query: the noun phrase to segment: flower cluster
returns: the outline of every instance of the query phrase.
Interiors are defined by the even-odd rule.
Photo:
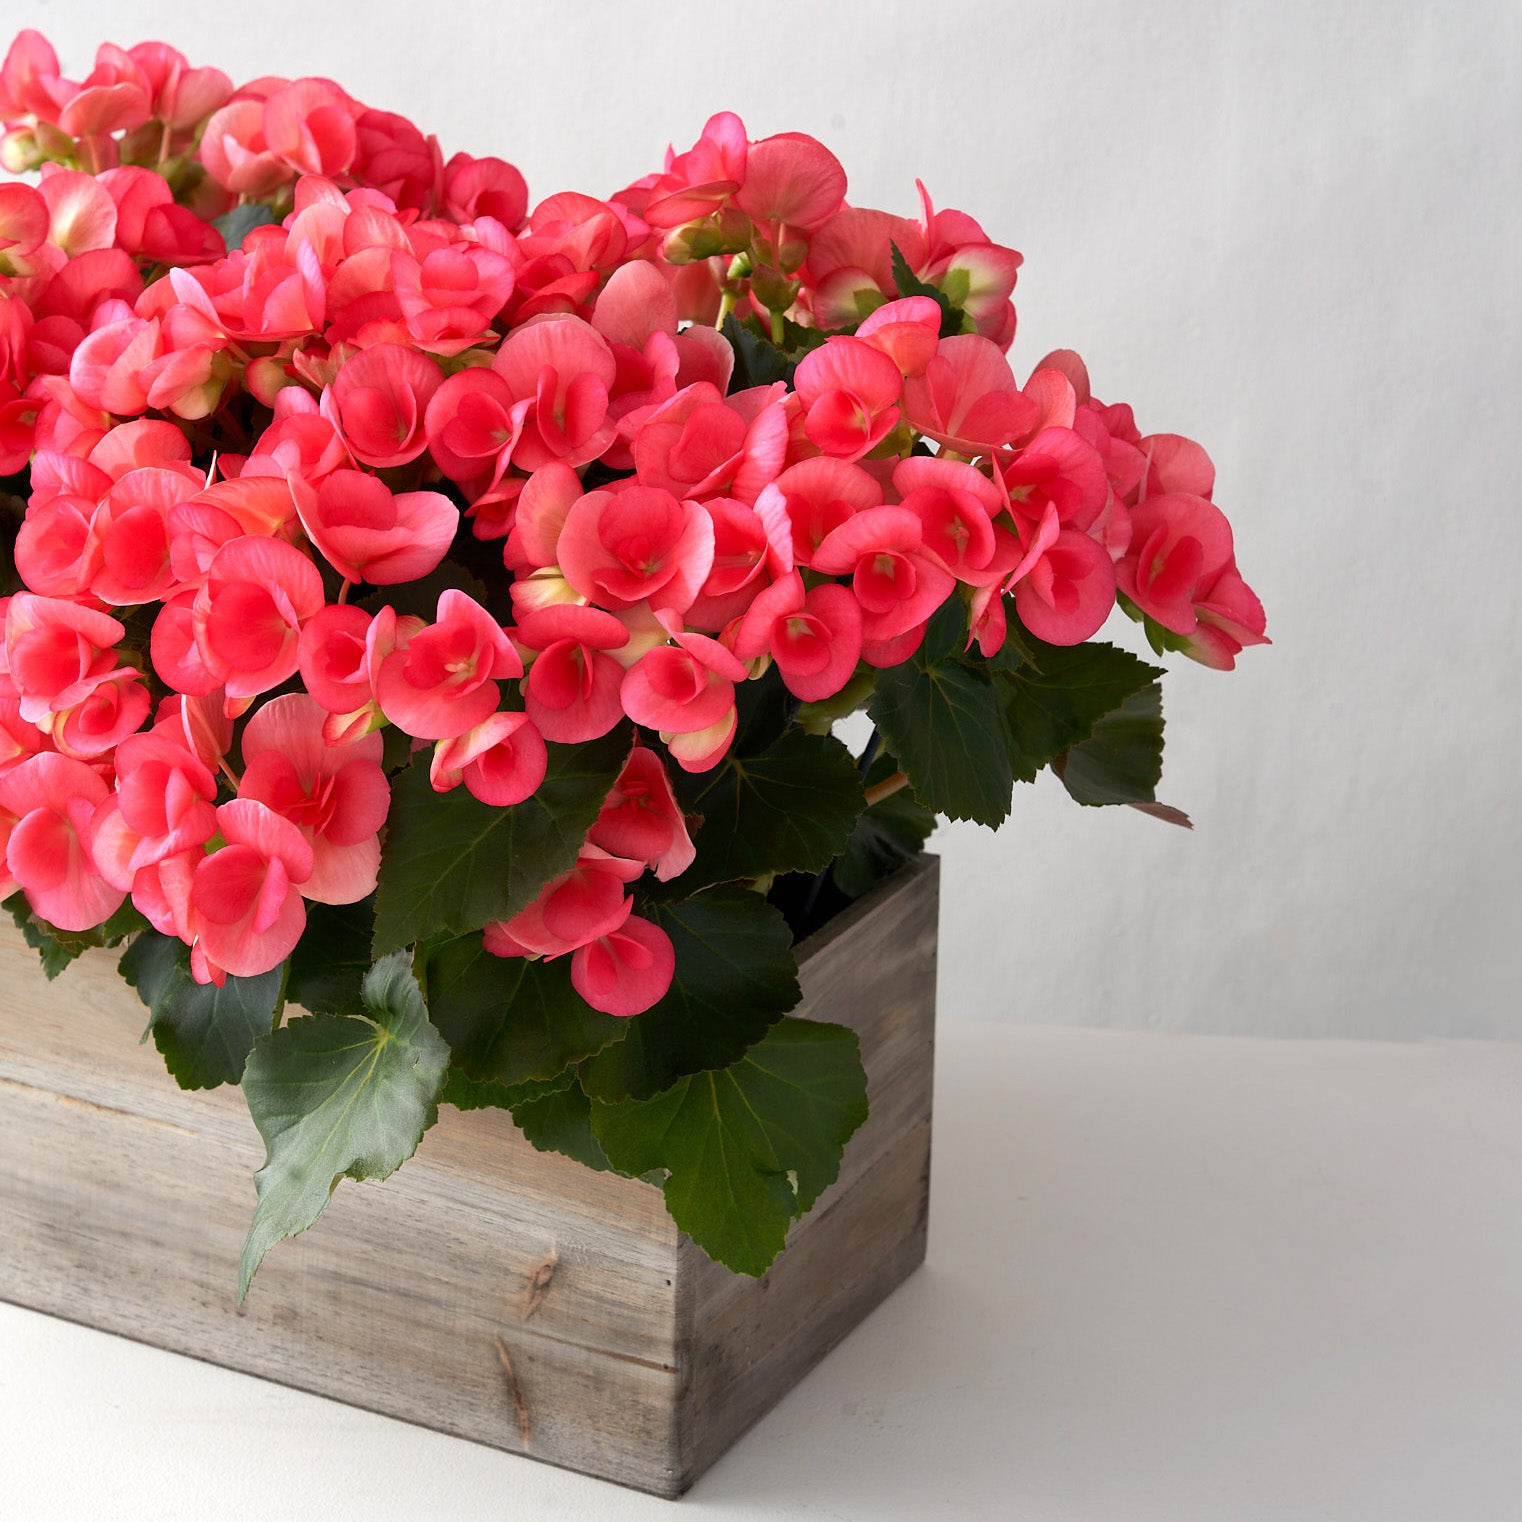
[[[130,902],[158,931],[185,941],[200,982],[261,974],[291,955],[311,904],[353,904],[375,890],[396,765],[426,766],[432,788],[510,809],[541,788],[550,752],[632,725],[639,738],[575,861],[514,918],[483,927],[484,946],[499,957],[569,958],[574,987],[595,1010],[632,1016],[659,1000],[674,976],[672,940],[635,910],[634,883],[681,875],[695,852],[671,779],[719,766],[737,736],[737,691],[773,668],[796,704],[824,703],[862,675],[908,661],[949,599],[964,604],[969,643],[990,658],[1005,646],[1010,618],[1054,646],[1087,641],[1118,602],[1164,643],[1218,668],[1263,637],[1263,610],[1239,574],[1206,453],[1186,438],[1140,432],[1128,407],[1100,404],[1076,355],[1058,351],[1019,381],[1008,361],[1018,254],[994,244],[970,216],[924,204],[917,220],[848,205],[844,170],[814,139],[789,132],[752,142],[736,116],[716,115],[690,149],[614,196],[559,193],[531,207],[522,176],[500,159],[451,157],[402,117],[367,108],[326,79],[232,81],[160,44],[102,49],[87,79],[67,81],[43,38],[24,31],[0,68],[1,160],[38,178],[0,186],[0,474],[31,470],[0,659],[0,879],[54,927],[85,931]]]

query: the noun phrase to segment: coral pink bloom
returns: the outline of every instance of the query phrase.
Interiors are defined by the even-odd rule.
[[[1199,622],[1196,630],[1185,645],[1185,653],[1206,666],[1223,670],[1234,669],[1236,655],[1245,647],[1270,643],[1265,635],[1266,619],[1261,603],[1232,565],[1223,570],[1215,581],[1198,592],[1195,609]]]
[[[898,417],[898,403],[903,380],[898,364],[881,350],[856,338],[836,336],[805,357],[796,370],[795,389],[804,410],[804,427],[809,440],[829,456],[854,461],[869,452],[890,432]]]
[[[380,857],[379,833],[389,810],[390,790],[381,766],[382,738],[372,733],[342,745],[330,745],[323,737],[324,711],[306,694],[287,694],[272,699],[254,712],[244,731],[241,744],[244,767],[238,797],[255,799],[295,825],[312,849],[312,869],[300,890],[306,899],[333,904],[356,902],[374,889]]]
[[[50,43],[35,29],[25,28],[16,35],[0,68],[0,115],[7,118],[34,115],[43,122],[56,123],[58,109],[77,88],[60,78],[58,58]]]
[[[651,226],[663,229],[676,227],[706,217],[717,210],[737,191],[746,177],[748,148],[744,124],[734,113],[724,112],[710,117],[694,147],[681,155],[668,153],[666,172],[653,183],[642,213]]]
[[[358,147],[354,120],[360,108],[338,87],[327,79],[302,78],[273,92],[264,103],[262,128],[268,150],[297,174],[332,176],[347,170]]]
[[[442,201],[444,214],[460,224],[472,223],[479,217],[491,217],[511,232],[522,227],[528,203],[528,188],[521,173],[510,163],[494,157],[474,158],[464,153],[457,153],[444,165]]]
[[[627,646],[630,632],[612,614],[590,607],[562,603],[525,615],[515,634],[522,646],[539,651],[529,668],[523,691],[527,712],[546,739],[564,743],[580,743],[608,733],[624,717],[620,692],[624,677],[624,665],[606,652]]]
[[[801,576],[795,570],[759,594],[740,623],[733,640],[734,654],[747,661],[768,653],[778,666],[787,689],[804,701],[818,701],[838,693],[851,678],[861,654],[863,620],[861,606],[848,588],[830,582],[805,592]]]
[[[935,357],[930,361],[922,375],[904,382],[904,416],[917,431],[956,451],[970,455],[983,454],[1027,434],[1039,416],[1038,405],[1019,391],[1005,356],[993,342],[978,335],[960,335],[941,340]]]
[[[863,640],[869,644],[878,644],[905,634],[920,625],[951,595],[956,579],[923,549],[923,523],[915,512],[899,505],[866,509],[829,534],[813,557],[813,568],[831,575],[851,574],[854,592],[863,609]]]
[[[87,759],[105,755],[140,727],[151,707],[149,695],[134,667],[117,667],[103,675],[88,694],[77,703],[55,716],[52,731],[55,743],[61,753]]]
[[[1193,440],[1175,434],[1156,434],[1142,438],[1137,446],[1147,459],[1145,496],[1150,497],[1167,493],[1181,493],[1210,499],[1214,485],[1214,466],[1205,450]]]
[[[486,950],[500,956],[560,956],[617,929],[629,916],[633,903],[624,886],[643,874],[644,862],[620,859],[594,846],[584,845],[573,868],[549,881],[534,902],[509,921],[486,927]]]
[[[247,535],[231,541],[218,550],[193,607],[196,648],[205,666],[220,678],[230,699],[249,698],[286,681],[297,670],[299,627],[322,608],[324,601],[321,577],[310,559],[284,541]]]
[[[647,600],[658,609],[686,610],[711,572],[715,531],[711,519],[696,502],[679,502],[670,492],[655,487],[633,486],[620,492],[594,491],[582,496],[568,512],[557,545],[560,566],[568,582],[586,599],[617,610]]]
[[[924,235],[918,223],[868,208],[845,207],[817,228],[809,240],[808,266],[812,285],[810,300],[817,324],[827,329],[856,325],[886,302],[892,303],[896,289],[892,266],[892,250],[896,245],[913,270],[923,261]]]
[[[842,207],[847,184],[846,174],[836,157],[814,138],[798,133],[781,133],[749,145],[744,177],[734,203],[756,221],[806,231],[818,226]]]
[[[864,320],[856,330],[856,338],[871,345],[889,357],[903,376],[920,375],[937,352],[942,310],[930,297],[911,297],[885,303]]]
[[[517,501],[512,523],[503,551],[505,564],[513,570],[542,569],[557,564],[559,539],[568,513],[584,494],[580,478],[571,468],[559,462],[551,462],[533,473],[525,483]]]
[[[264,130],[265,113],[263,100],[243,98],[234,100],[216,111],[207,122],[201,137],[199,156],[209,176],[225,190],[252,200],[267,197],[294,178],[291,168],[269,149]]]
[[[33,910],[48,922],[63,930],[82,931],[103,923],[122,903],[126,894],[101,877],[89,845],[93,814],[109,795],[106,784],[92,767],[79,760],[44,752],[28,759],[0,777],[0,808],[17,818],[6,844],[6,866]]]
[[[177,129],[186,129],[194,126],[223,104],[232,92],[232,82],[222,71],[209,67],[191,68],[183,54],[163,43],[147,42],[132,47],[129,53],[152,93],[152,117]]]
[[[1115,603],[1116,570],[1105,548],[1087,535],[1071,529],[1055,530],[1055,517],[1050,515],[1044,527],[1051,540],[1044,549],[1017,568],[1014,589],[1016,608],[1023,625],[1039,638],[1053,645],[1076,645],[1098,632]]]
[[[420,261],[397,251],[391,255],[392,286],[409,334],[421,350],[446,357],[458,354],[476,343],[491,340],[490,323],[511,297],[515,284],[514,268],[507,258],[479,244],[461,244],[432,251]]]
[[[334,410],[333,421],[352,453],[365,464],[380,468],[408,463],[423,452],[428,443],[424,420],[429,402],[443,381],[437,363],[414,349],[387,342],[357,353],[340,367],[328,395]]]
[[[534,403],[528,399],[515,401],[506,381],[492,369],[469,368],[447,378],[430,400],[424,417],[429,452],[442,471],[459,483],[483,480],[494,486],[500,479]]]
[[[916,513],[921,520],[924,546],[961,580],[988,566],[995,553],[995,535],[992,521],[1005,504],[996,485],[969,463],[916,456],[904,460],[894,467],[893,484],[902,497],[902,506]]]
[[[782,387],[762,388],[726,397],[712,383],[696,381],[645,416],[632,437],[630,448],[641,482],[688,498],[723,493],[750,504],[781,469],[787,450],[787,419],[781,404]]]
[[[116,792],[95,811],[90,844],[99,870],[116,888],[131,892],[137,872],[169,856],[202,848],[216,830],[216,780],[210,768],[167,727],[124,739],[116,754]]]
[[[669,990],[675,971],[675,953],[669,937],[658,925],[631,914],[618,929],[594,940],[572,953],[571,978],[573,986],[590,1007],[616,1017],[632,1017],[654,1006]]]
[[[1039,522],[1048,503],[1055,507],[1062,527],[1086,531],[1094,526],[1111,494],[1101,455],[1072,428],[1049,426],[1011,456],[998,458],[997,467],[1009,493],[1011,514],[1024,526]]]
[[[151,87],[131,55],[111,44],[102,44],[97,51],[94,68],[58,115],[58,127],[71,137],[102,137],[121,132],[128,132],[147,123],[152,113]]]
[[[450,588],[439,596],[436,622],[415,632],[380,661],[374,690],[386,718],[417,739],[453,739],[482,723],[497,709],[500,699],[499,680],[523,675],[522,663],[508,636],[486,610],[462,592]]]
[[[748,676],[745,666],[718,642],[695,633],[679,632],[674,635],[675,643],[650,649],[626,674],[620,694],[625,711],[636,723],[658,730],[677,763],[690,772],[706,771],[723,759],[736,731],[735,684]]]
[[[462,782],[477,800],[495,807],[513,806],[531,796],[542,782],[547,769],[547,750],[542,735],[528,714],[519,712],[498,712],[461,737],[438,741],[430,767],[430,780],[436,791],[447,792]]]
[[[366,653],[372,626],[372,616],[351,604],[325,606],[303,625],[299,638],[298,663],[303,683],[310,695],[329,713],[350,713],[364,706],[373,697]]]
[[[387,585],[417,580],[433,571],[445,556],[459,526],[459,512],[450,500],[437,492],[420,491],[394,495],[377,477],[361,471],[339,470],[328,475],[315,490],[293,472],[289,483],[302,523],[315,546],[347,581]]]
[[[83,552],[83,566],[87,568],[91,593],[109,606],[123,607],[162,599],[175,580],[169,546],[169,522],[172,509],[196,495],[201,483],[190,470],[167,467],[148,467],[129,471],[115,483],[91,519],[89,542]]]
[[[493,370],[504,379],[514,400],[533,400],[524,420],[522,434],[512,452],[513,464],[530,472],[556,459],[576,468],[598,457],[614,437],[617,428],[608,413],[609,396],[618,368],[607,342],[588,324],[576,317],[555,317],[518,328],[504,341],[492,363]]]
[[[226,844],[196,864],[189,896],[190,922],[195,939],[192,949],[192,971],[199,982],[223,984],[227,975],[247,977],[270,971],[288,957],[305,929],[306,913],[300,887],[311,877],[313,850],[296,826],[255,799],[238,798],[217,809],[217,829]]]
[[[760,586],[792,569],[791,540],[787,524],[775,514],[768,523],[754,507],[723,497],[710,499],[700,504],[713,522],[714,548],[712,568],[697,597],[684,615],[688,626],[710,632],[718,631],[746,610]]]
[[[799,566],[809,566],[822,540],[857,513],[882,504],[884,491],[879,481],[858,466],[826,456],[803,460],[784,471],[757,497],[757,512],[774,538],[780,539],[780,527],[785,523],[790,541],[791,560]]]
[[[1212,585],[1233,559],[1232,530],[1218,507],[1201,497],[1176,492],[1146,499],[1131,510],[1132,548],[1116,567],[1119,589],[1134,603],[1170,631],[1182,635],[1194,634],[1198,622],[1195,605],[1202,587]]]
[[[117,226],[117,210],[109,191],[93,176],[79,171],[56,169],[42,176],[38,189],[50,212],[49,241],[72,258],[88,251],[110,249],[115,241]]]
[[[653,869],[661,882],[680,876],[696,857],[685,818],[675,798],[670,779],[657,753],[644,746],[635,746],[588,836],[589,842],[617,857],[641,861]]]
[[[69,381],[79,399],[86,405],[122,417],[138,416],[149,407],[149,386],[144,376],[150,365],[164,354],[161,327],[157,320],[147,320],[128,314],[111,321],[114,315],[109,304],[97,314],[103,321],[77,345],[70,360]]]
[[[47,201],[33,187],[20,183],[0,184],[0,273],[15,274],[15,267],[5,256],[20,259],[36,250],[48,237],[51,215]]]
[[[0,776],[27,758],[49,748],[48,739],[38,727],[21,716],[19,699],[13,695],[0,695]],[[3,862],[3,843],[0,843],[0,862]]]
[[[29,722],[37,723],[51,713],[66,711],[85,699],[105,674],[115,667],[118,659],[113,647],[125,638],[125,627],[109,615],[74,603],[20,592],[9,599],[5,614],[5,656],[7,670],[20,698],[20,712]]]

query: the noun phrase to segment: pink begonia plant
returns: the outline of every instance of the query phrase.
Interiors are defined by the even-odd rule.
[[[1225,669],[1266,635],[1263,609],[1241,576],[1208,454],[1176,433],[1142,434],[1128,406],[1101,404],[1070,350],[1012,369],[1018,254],[921,190],[917,218],[850,205],[845,171],[826,146],[795,131],[755,139],[727,112],[656,171],[605,198],[565,191],[535,204],[510,163],[457,152],[323,78],[233,80],[158,43],[102,48],[88,76],[67,78],[46,39],[26,30],[0,66],[0,163],[21,179],[0,186],[0,470],[16,493],[11,594],[0,602],[0,883],[49,934],[151,925],[200,986],[271,975],[348,905],[373,926],[377,951],[412,945],[421,975],[451,935],[524,977],[562,976],[589,1009],[625,1020],[688,998],[671,905],[729,903],[715,887],[739,880],[808,919],[863,810],[910,786],[919,814],[886,859],[918,846],[935,812],[998,822],[1014,781],[1050,764],[1081,801],[1154,803],[1146,764],[1123,775],[1100,739],[1116,714],[1162,741],[1151,666],[1091,640],[1119,604],[1164,649]],[[884,749],[844,763],[830,723],[868,706]],[[1042,741],[1020,730],[1053,690]]]

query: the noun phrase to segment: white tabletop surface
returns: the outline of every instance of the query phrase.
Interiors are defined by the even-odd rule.
[[[418,1519],[833,1519],[870,1522],[1517,1522],[1522,1493],[1522,1045],[1314,1043],[1028,1028],[945,1019],[940,1034],[931,1245],[926,1265],[700,1482],[680,1507],[0,1304],[0,1514],[7,1522]]]

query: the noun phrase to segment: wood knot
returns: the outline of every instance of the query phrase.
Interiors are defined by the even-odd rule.
[[[524,1296],[520,1319],[526,1321],[536,1313],[547,1291],[558,1265],[558,1256],[553,1247],[544,1260],[537,1265],[530,1277]]]
[[[530,1421],[527,1403],[522,1389],[501,1336],[496,1334],[494,1341],[499,1362],[503,1372],[513,1404],[523,1445],[526,1450],[530,1445]]]

